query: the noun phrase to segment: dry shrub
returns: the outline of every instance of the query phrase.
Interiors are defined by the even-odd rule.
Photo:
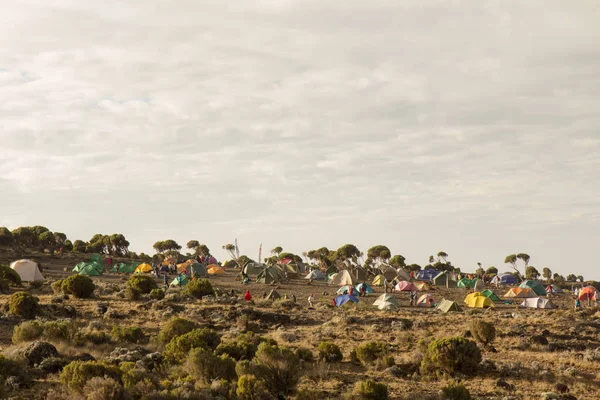
[[[96,377],[105,377],[113,379],[120,383],[122,372],[117,367],[93,361],[84,362],[82,361],[74,361],[64,367],[64,369],[60,376],[60,382],[75,391],[82,391],[87,382]]]
[[[357,359],[366,364],[372,363],[381,358],[389,353],[389,347],[387,344],[380,342],[376,342],[368,342],[357,346],[355,350]]]
[[[436,374],[438,371],[445,374],[452,375],[457,373],[472,374],[476,372],[478,366],[482,359],[481,352],[475,343],[464,338],[460,337],[449,338],[433,340],[429,345],[421,364],[421,369],[424,374]]]
[[[470,325],[470,331],[474,339],[483,344],[487,345],[492,342],[493,342],[496,336],[496,330],[494,326],[490,323],[483,321],[479,319],[472,319]]]
[[[201,348],[213,351],[220,343],[220,337],[214,330],[206,328],[202,328],[200,329],[196,329],[181,336],[176,337],[167,344],[164,353],[165,357],[178,361],[183,361],[191,350],[197,348]]]
[[[43,323],[34,319],[33,321],[26,321],[20,324],[15,326],[13,330],[12,343],[17,344],[23,342],[33,341],[39,338],[43,335]]]
[[[263,380],[272,394],[287,396],[295,391],[298,382],[300,378],[300,372],[298,368],[299,360],[293,351],[289,349],[266,343],[261,343],[256,354],[253,362],[255,374],[259,379]]]
[[[239,400],[275,400],[275,397],[269,393],[265,384],[263,381],[259,380],[253,375],[241,375],[238,380],[237,384],[236,395]]]
[[[133,275],[126,281],[126,287],[130,287],[138,291],[143,294],[148,294],[154,289],[158,288],[157,284],[154,278],[150,276],[140,275]]]
[[[185,319],[177,317],[173,317],[162,328],[159,333],[158,338],[160,342],[166,344],[176,337],[183,335],[197,328],[198,324],[195,322]]]
[[[141,343],[145,342],[146,338],[141,328],[136,326],[123,327],[119,326],[114,326],[111,332],[111,336],[115,339],[119,341],[130,343]]]
[[[442,399],[447,400],[471,400],[471,396],[469,391],[462,383],[452,382],[440,390],[440,395]]]
[[[132,398],[127,391],[115,380],[111,378],[97,377],[93,377],[84,386],[83,391],[86,400],[129,400]]]
[[[195,348],[188,355],[186,364],[187,369],[194,378],[208,383],[216,379],[224,379],[228,381],[234,380],[236,377],[236,364],[234,360],[226,355],[218,356],[214,355],[212,351],[202,348]]]
[[[370,379],[365,380],[367,381],[357,382],[356,392],[360,395],[361,399],[372,400],[387,400],[389,397],[388,392],[388,388],[386,384],[376,382]]]
[[[78,298],[88,298],[92,297],[93,293],[96,288],[92,280],[88,277],[84,275],[72,275],[62,281],[61,285],[61,289],[64,294],[71,294]]]
[[[164,292],[162,289],[152,289],[149,294],[151,299],[160,300],[161,300],[165,297],[165,293]]]
[[[319,359],[326,362],[338,362],[342,361],[343,357],[341,350],[336,344],[329,342],[322,342],[318,345],[317,350],[319,354]]]
[[[301,347],[296,349],[296,355],[299,359],[300,360],[306,362],[312,362],[314,361],[314,357],[313,353],[310,349]]]

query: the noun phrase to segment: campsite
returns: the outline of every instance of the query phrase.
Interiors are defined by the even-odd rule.
[[[38,252],[16,261],[10,252],[3,252],[0,263],[19,274],[21,284],[11,284],[0,297],[0,346],[4,397],[24,399],[61,398],[208,399],[267,399],[271,398],[322,399],[539,399],[597,399],[600,392],[600,310],[596,305],[595,287],[580,283],[581,308],[574,309],[573,283],[547,285],[543,280],[482,276],[445,271],[422,270],[417,273],[385,264],[375,267],[338,263],[334,268],[294,261],[247,262],[240,267],[240,257],[219,262],[190,256],[160,263],[94,254],[53,255]],[[461,358],[459,365],[430,358],[441,341],[452,339],[464,347],[445,356]],[[35,297],[35,311],[18,313],[9,307],[15,292]],[[93,292],[88,296],[64,287],[67,279],[85,277],[93,283]],[[190,332],[215,334],[212,345],[194,345]],[[200,346],[206,361],[199,361],[195,346]]]

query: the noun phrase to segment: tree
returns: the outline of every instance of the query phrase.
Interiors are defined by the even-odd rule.
[[[24,247],[32,247],[34,239],[33,238],[35,234],[29,227],[19,227],[11,232],[14,240],[14,244]]]
[[[571,282],[575,282],[577,279],[577,277],[573,274],[569,274],[568,276],[567,274],[566,281]]]
[[[297,264],[302,262],[302,258],[299,256],[295,254],[288,252],[283,252],[282,254],[281,252],[277,258],[277,262],[278,261],[286,259],[291,259],[294,263],[298,263]]]
[[[431,265],[435,263],[435,259],[433,255],[430,255],[429,258],[429,264]]]
[[[497,275],[498,273],[498,269],[495,267],[493,266],[489,266],[486,271],[486,275]]]
[[[408,265],[404,268],[410,272],[417,272],[421,270],[421,266],[417,264],[412,264]]]
[[[517,260],[517,256],[514,254],[512,254],[505,257],[504,263],[511,264],[511,268],[520,275],[520,273],[518,269],[516,264]]]
[[[544,267],[542,271],[542,276],[549,282],[552,277],[552,273],[550,269],[548,267]]]
[[[584,281],[584,279],[582,275],[578,275],[577,278],[578,281],[583,283]]]
[[[443,264],[444,262],[445,264],[448,257],[448,254],[443,251],[441,251],[437,253],[438,260],[439,259],[443,260]]]
[[[525,270],[525,275],[527,279],[537,279],[540,275],[540,274],[536,268],[532,266],[527,266]]]
[[[42,250],[48,250],[52,251],[54,249],[56,245],[56,241],[54,236],[52,232],[48,231],[46,231],[39,235],[38,241],[39,245]]]
[[[106,246],[108,253],[112,255],[123,256],[127,255],[129,252],[128,248],[130,244],[126,239],[123,234],[114,234],[109,236],[108,244],[110,245]]]
[[[54,235],[55,241],[58,246],[60,246],[64,244],[66,242],[67,238],[66,234],[58,232],[55,232]]]
[[[201,256],[207,257],[210,256],[210,251],[206,244],[200,244],[197,248],[196,253]]]
[[[380,263],[388,261],[391,257],[391,253],[388,247],[384,245],[377,245],[370,248],[367,252],[367,257],[372,260],[376,262]]]
[[[0,246],[9,246],[13,244],[14,240],[13,234],[12,233],[8,228],[4,227],[0,227]]]
[[[554,282],[557,283],[561,283],[565,282],[565,278],[561,275],[557,274],[559,273],[554,273],[552,277]]]
[[[192,250],[196,251],[197,249],[200,245],[199,241],[195,240],[191,240],[187,242],[186,247],[187,248],[191,250]]]
[[[278,258],[281,253],[282,253],[283,249],[281,246],[277,246],[270,251],[272,255],[276,255]]]
[[[72,252],[74,247],[72,242],[71,241],[67,239],[64,243],[63,246],[63,250],[66,252]]]
[[[239,258],[238,262],[241,266],[245,266],[245,265],[250,262],[253,263],[256,262],[250,258],[249,257],[245,255],[241,255]]]
[[[167,239],[169,240],[159,241],[154,243],[153,248],[159,253],[164,253],[168,251],[174,252],[178,252],[182,247],[175,241],[171,239]]]
[[[400,255],[395,255],[390,259],[389,264],[397,268],[402,268],[406,267],[405,258],[404,256]]]
[[[523,261],[526,267],[529,265],[530,257],[528,254],[524,253],[520,253],[516,255],[517,259],[519,259]]]
[[[358,264],[358,259],[361,255],[361,253],[355,245],[351,244],[345,244],[338,249],[335,253],[335,259],[338,261],[343,263],[347,265],[351,263]]]
[[[485,274],[485,270],[482,268],[480,267],[476,269],[475,274],[480,277],[484,275]]]

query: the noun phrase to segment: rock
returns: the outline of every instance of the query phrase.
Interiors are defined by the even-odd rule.
[[[162,353],[156,352],[155,353],[151,353],[146,355],[145,356],[142,360],[145,365],[147,369],[152,370],[157,367],[162,363],[163,359]]]
[[[555,390],[560,393],[568,393],[569,391],[569,389],[567,385],[566,384],[558,383],[555,386]]]
[[[40,369],[47,373],[57,373],[61,371],[70,362],[62,358],[56,357],[50,357],[52,358],[47,358],[42,361],[39,365]]]
[[[60,304],[64,302],[64,298],[61,296],[56,296],[52,298],[51,301],[52,304]]]
[[[58,352],[56,348],[51,344],[46,342],[38,341],[35,342],[31,343],[24,349],[23,353],[26,358],[31,366],[42,363],[41,362],[45,359],[53,357],[58,357]]]
[[[6,378],[5,382],[5,386],[12,390],[17,390],[21,388],[24,384],[24,379],[18,376],[10,376]]]
[[[104,303],[98,303],[95,310],[98,315],[103,315],[107,312],[108,308],[108,305]]]

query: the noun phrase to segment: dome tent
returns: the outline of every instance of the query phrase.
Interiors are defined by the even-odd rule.
[[[547,294],[545,289],[544,287],[539,281],[535,280],[526,280],[518,287],[523,288],[529,288],[535,292],[538,296],[544,296]]]
[[[381,295],[377,299],[373,304],[373,305],[378,307],[381,310],[387,310],[400,308],[400,305],[397,299],[391,294],[386,293]]]
[[[18,260],[10,264],[10,268],[14,270],[20,277],[22,281],[26,282],[39,281],[44,280],[43,276],[39,270],[37,263],[31,260],[21,259],[23,260]]]

